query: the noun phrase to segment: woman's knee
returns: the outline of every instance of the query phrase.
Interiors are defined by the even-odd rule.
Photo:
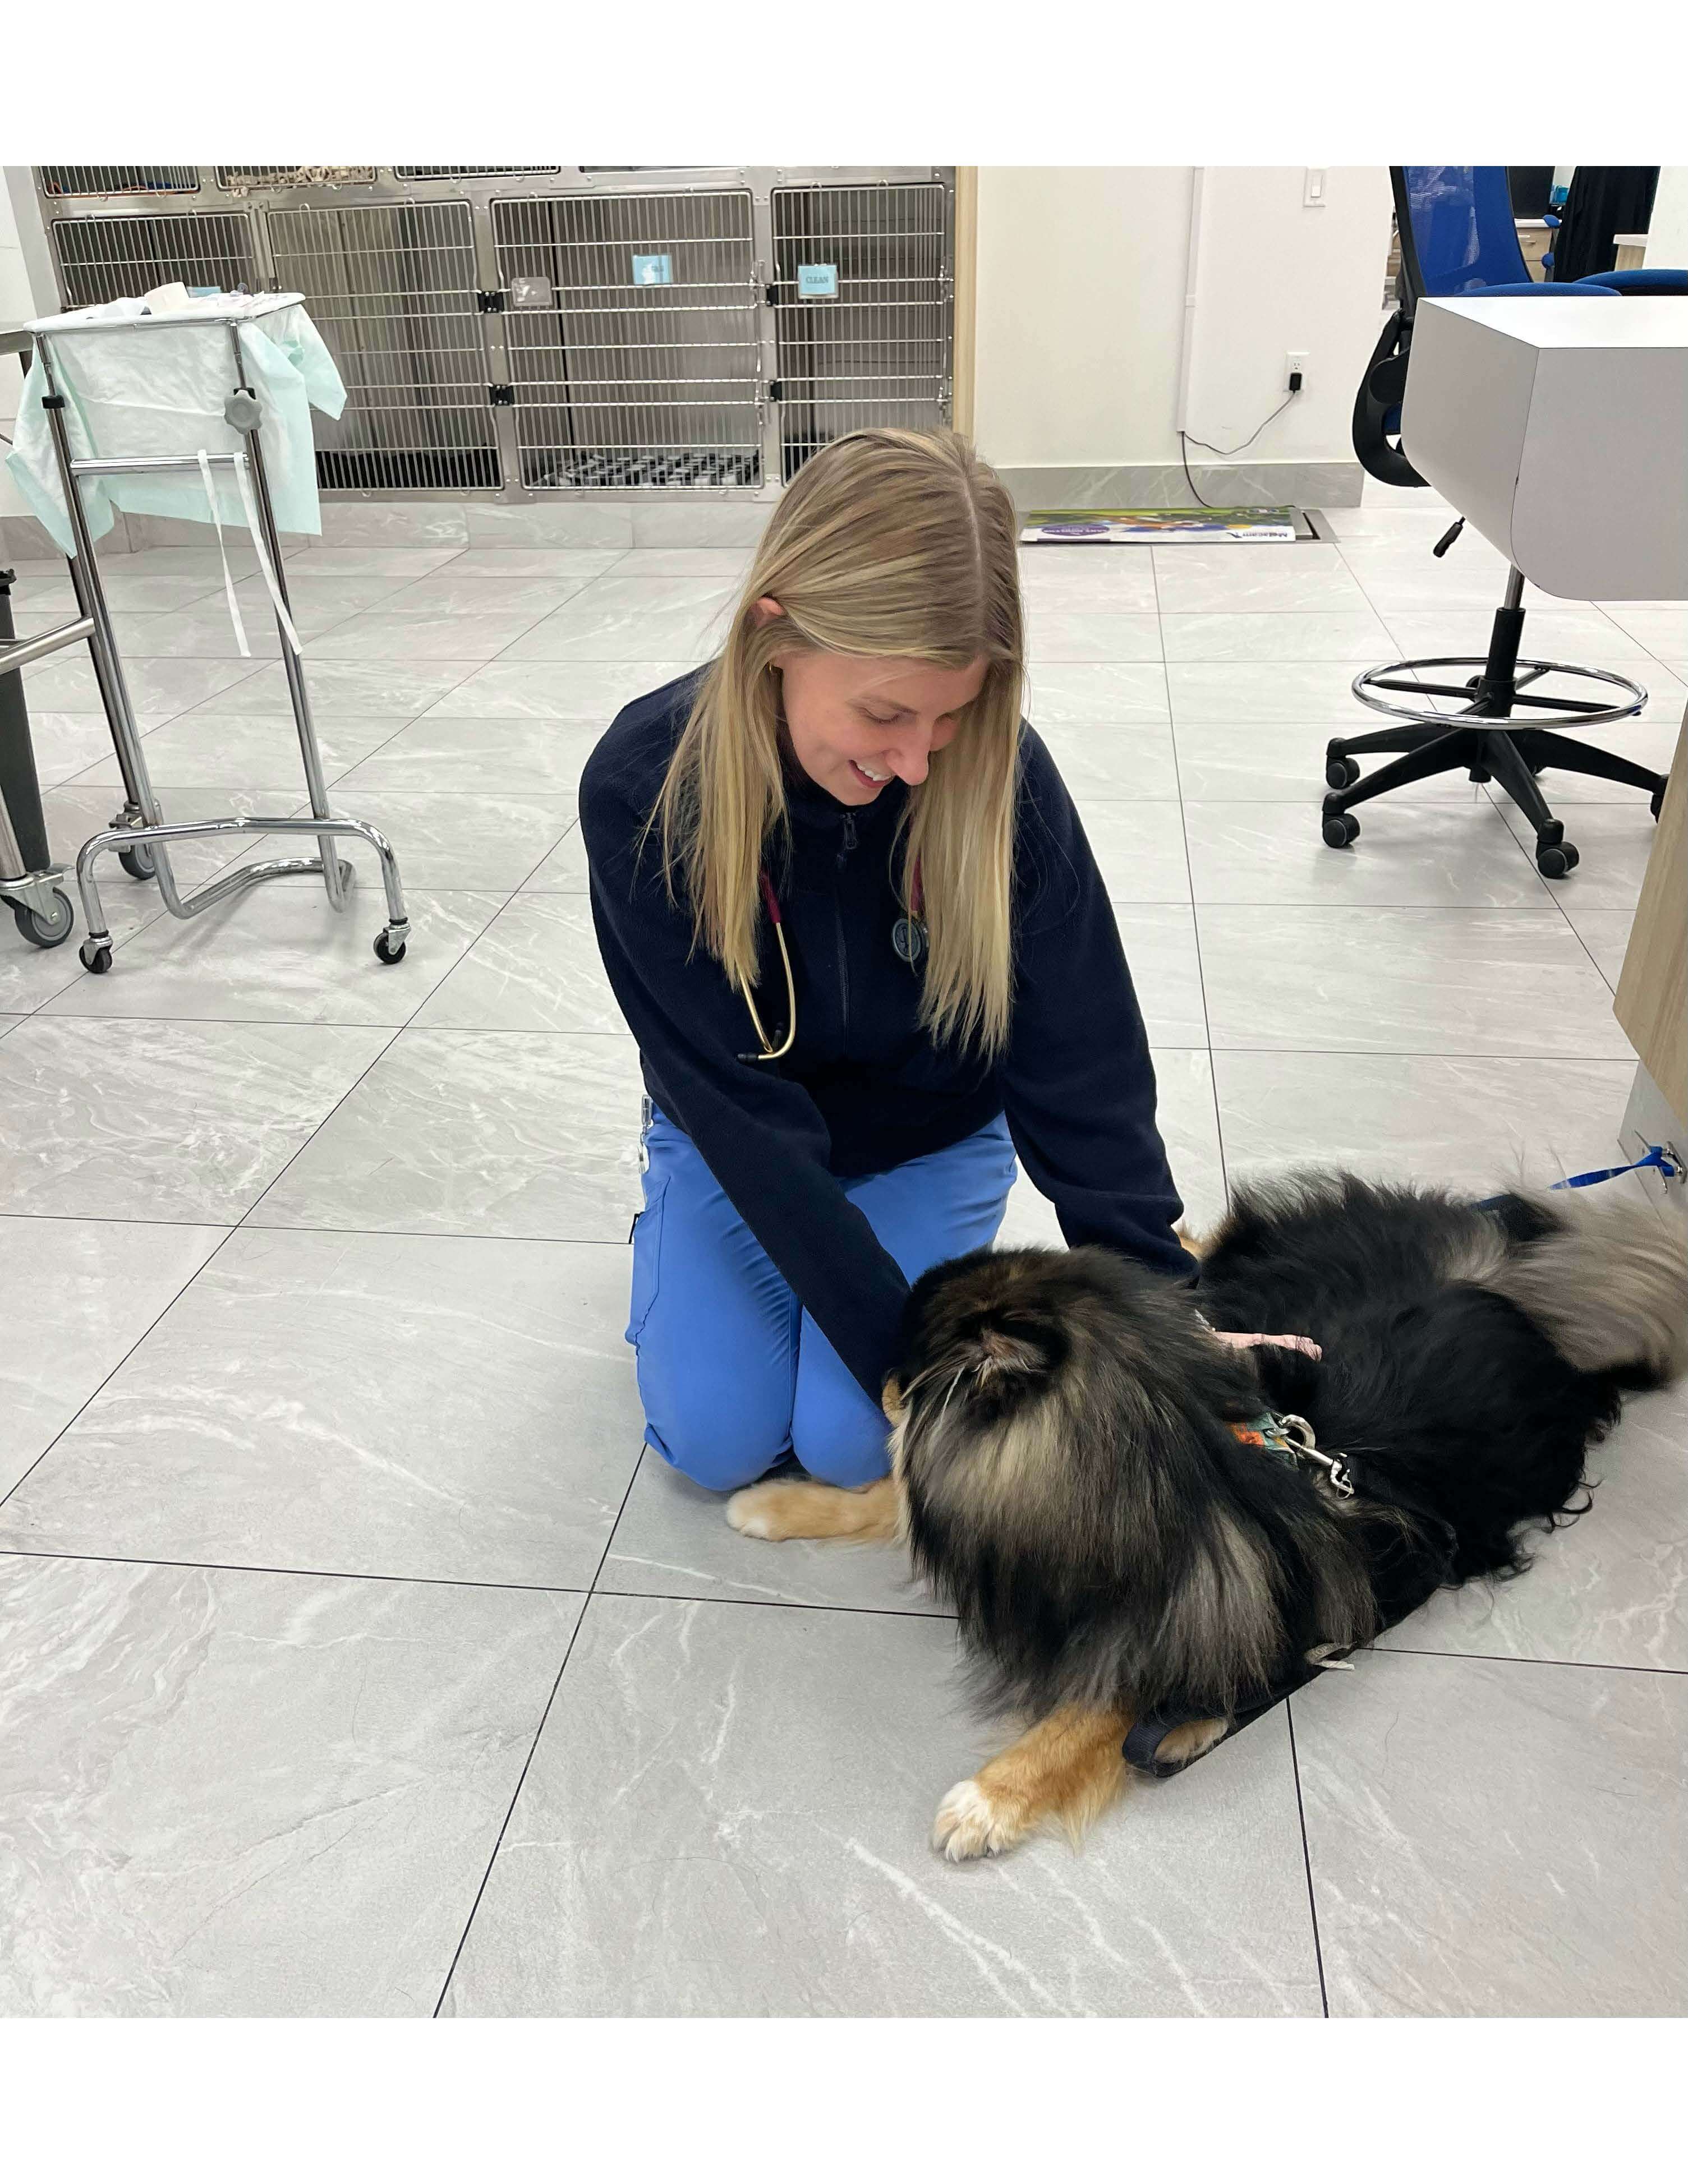
[[[889,1452],[885,1419],[863,1396],[859,1407],[829,1407],[817,1414],[814,1410],[794,1420],[793,1441],[796,1457],[811,1477],[842,1488],[861,1487],[885,1476],[889,1471]]]
[[[766,1411],[697,1403],[687,1403],[679,1416],[666,1415],[658,1422],[647,1405],[646,1440],[666,1462],[699,1485],[716,1492],[731,1492],[759,1479],[790,1450],[788,1412],[783,1418]]]

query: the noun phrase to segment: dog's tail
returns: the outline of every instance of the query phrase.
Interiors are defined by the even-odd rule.
[[[1485,1251],[1466,1277],[1509,1300],[1533,1321],[1570,1366],[1586,1373],[1632,1373],[1647,1384],[1663,1385],[1688,1370],[1688,1226],[1673,1207],[1641,1207],[1632,1201],[1591,1204],[1584,1194],[1517,1193],[1509,1193],[1496,1206],[1505,1248]]]

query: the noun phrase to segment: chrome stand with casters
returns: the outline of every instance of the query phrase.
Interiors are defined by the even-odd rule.
[[[409,926],[397,862],[387,838],[371,824],[331,816],[302,667],[292,643],[286,582],[258,430],[259,404],[246,382],[237,320],[226,320],[234,379],[224,407],[225,420],[242,436],[242,448],[229,453],[125,459],[73,457],[64,422],[65,399],[54,379],[52,332],[35,334],[49,392],[43,397],[75,549],[69,565],[78,604],[79,621],[56,635],[62,643],[86,634],[125,786],[125,802],[109,828],[82,844],[75,872],[87,930],[79,954],[88,971],[103,974],[112,967],[112,944],[93,869],[100,856],[113,852],[133,878],[155,879],[165,907],[175,918],[188,918],[267,879],[299,874],[319,874],[331,906],[343,909],[356,874],[337,853],[337,839],[353,836],[369,844],[380,861],[388,920],[373,945],[380,961],[395,963],[404,956]],[[260,562],[267,559],[276,599],[276,621],[311,812],[310,817],[234,816],[187,823],[166,822],[152,785],[122,668],[80,491],[81,480],[92,476],[203,470],[208,465],[249,482]],[[178,889],[168,844],[222,833],[298,834],[315,837],[316,855],[263,859],[228,872],[186,897]],[[109,339],[148,338],[148,328],[171,321],[144,319],[89,328]]]
[[[1474,782],[1497,781],[1535,827],[1536,866],[1546,878],[1563,878],[1577,866],[1579,855],[1538,787],[1535,776],[1552,767],[1646,789],[1655,821],[1662,806],[1665,779],[1655,771],[1556,732],[1563,727],[1591,728],[1635,717],[1647,701],[1644,688],[1612,671],[1521,657],[1523,575],[1513,567],[1485,659],[1466,656],[1400,661],[1360,673],[1351,686],[1361,703],[1410,725],[1329,741],[1321,833],[1327,845],[1340,848],[1353,843],[1361,830],[1351,806],[1438,773],[1464,770]],[[1611,688],[1604,700],[1540,696],[1530,688],[1547,675],[1569,676]],[[1401,753],[1362,780],[1353,753]],[[1476,669],[1464,682],[1424,679],[1423,671]],[[1463,701],[1456,711],[1438,711],[1427,702],[1435,697]],[[1399,702],[1407,695],[1421,700],[1416,706]]]

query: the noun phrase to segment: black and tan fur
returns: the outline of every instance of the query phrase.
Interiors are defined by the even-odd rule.
[[[1201,1714],[1160,1756],[1189,1758],[1217,1739],[1240,1705],[1294,1679],[1307,1659],[1360,1646],[1445,1585],[1516,1574],[1528,1561],[1523,1535],[1576,1513],[1586,1452],[1615,1422],[1624,1390],[1664,1384],[1688,1365],[1688,1261],[1680,1221],[1641,1207],[1513,1193],[1485,1211],[1444,1192],[1379,1186],[1334,1173],[1245,1190],[1204,1250],[1201,1290],[1192,1294],[1100,1249],[984,1251],[932,1270],[911,1295],[902,1371],[888,1390],[894,1476],[856,1493],[805,1481],[769,1482],[733,1496],[728,1521],[753,1537],[904,1538],[917,1568],[954,1608],[985,1701],[1030,1719],[1027,1734],[943,1800],[934,1839],[952,1858],[1002,1850],[1051,1819],[1078,1831],[1123,1786],[1120,1742],[1134,1719],[1171,1707]],[[1351,1500],[1238,1440],[1231,1429],[1267,1407],[1301,1413],[1324,1449],[1345,1451],[1357,1490]],[[1306,1334],[1323,1353],[1217,1343],[1197,1309],[1219,1330]]]

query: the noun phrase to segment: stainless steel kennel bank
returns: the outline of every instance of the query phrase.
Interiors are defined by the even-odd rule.
[[[298,292],[333,355],[349,395],[343,417],[317,421],[317,482],[326,495],[541,502],[555,497],[742,501],[771,498],[820,445],[864,423],[931,427],[950,418],[954,170],[597,169],[556,167],[42,167],[32,170],[41,237],[66,308],[142,293],[163,282]]]

